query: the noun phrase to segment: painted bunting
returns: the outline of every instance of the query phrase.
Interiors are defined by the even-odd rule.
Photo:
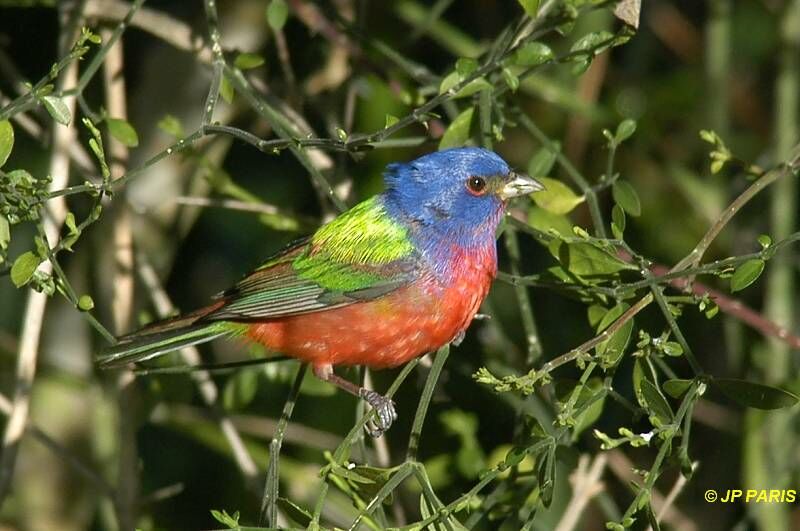
[[[318,229],[311,237],[296,242],[272,257],[207,306],[193,312],[152,324],[123,338],[99,358],[99,365],[109,367],[143,361],[183,347],[225,336],[243,337],[261,344],[271,351],[282,353],[311,364],[316,376],[364,399],[377,412],[372,434],[378,437],[397,418],[392,400],[361,387],[333,373],[336,365],[362,365],[373,368],[395,367],[462,337],[486,295],[497,272],[496,231],[508,199],[544,189],[535,179],[516,173],[494,152],[469,146],[434,152],[407,163],[390,164],[384,173],[385,191],[359,204]]]

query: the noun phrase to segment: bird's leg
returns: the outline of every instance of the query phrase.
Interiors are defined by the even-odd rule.
[[[397,419],[397,414],[395,408],[394,402],[390,399],[376,392],[357,385],[335,374],[332,365],[328,364],[314,365],[313,371],[315,375],[322,380],[331,383],[353,395],[362,399],[373,408],[376,414],[377,422],[369,421],[365,428],[368,433],[374,438],[378,438],[391,427],[393,421]]]

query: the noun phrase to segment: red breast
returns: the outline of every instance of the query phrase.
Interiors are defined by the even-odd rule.
[[[373,301],[362,302],[328,310],[277,319],[251,325],[247,337],[264,345],[270,350],[291,356],[316,365],[363,365],[375,368],[394,367],[425,353],[435,350],[450,341],[470,323],[488,292],[496,271],[495,243],[491,241],[491,246],[472,252],[457,250],[453,253],[447,279],[442,280],[426,275],[412,284]]]

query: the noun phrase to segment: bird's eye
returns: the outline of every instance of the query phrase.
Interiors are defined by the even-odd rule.
[[[484,178],[477,176],[472,176],[467,181],[467,187],[470,192],[476,195],[480,195],[484,193],[486,188],[486,181]]]

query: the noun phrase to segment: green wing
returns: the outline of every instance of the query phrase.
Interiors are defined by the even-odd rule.
[[[207,315],[202,320],[232,320],[237,321],[275,318],[332,308],[380,297],[415,280],[418,276],[418,256],[405,228],[388,218],[378,198],[373,198],[358,205],[321,228],[310,238],[297,242],[243,279],[234,287],[221,295],[226,304]]]

